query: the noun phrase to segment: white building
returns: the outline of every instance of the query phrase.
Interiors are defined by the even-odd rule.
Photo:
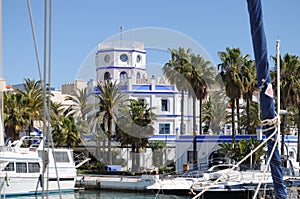
[[[121,85],[120,90],[128,95],[130,99],[141,99],[151,107],[154,108],[153,111],[157,116],[157,120],[153,121],[153,126],[155,130],[155,135],[151,137],[151,140],[158,140],[165,141],[168,146],[168,152],[165,158],[165,162],[175,161],[175,139],[180,135],[181,107],[180,109],[181,94],[174,85],[169,84],[167,79],[164,77],[147,76],[146,69],[147,64],[146,59],[146,53],[143,43],[134,41],[117,41],[115,42],[106,42],[98,44],[98,49],[96,53],[96,81],[88,81],[88,92],[91,96],[95,91],[97,82],[103,82],[108,79],[116,81]],[[192,122],[192,99],[185,93],[184,108],[184,114],[183,135],[193,135]],[[150,150],[149,152],[145,151],[143,160],[140,160],[146,165],[140,165],[143,167],[147,167],[151,166],[151,162],[142,161],[149,158],[145,157],[151,155]],[[198,114],[198,106],[196,112]]]

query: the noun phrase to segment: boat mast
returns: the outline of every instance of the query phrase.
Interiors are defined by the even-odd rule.
[[[2,0],[0,0],[0,146],[4,146],[4,135],[3,118],[3,94],[5,82],[4,81],[2,78]]]

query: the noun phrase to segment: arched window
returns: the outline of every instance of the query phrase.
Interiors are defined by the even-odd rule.
[[[123,70],[120,74],[120,79],[127,79],[127,73],[124,71]]]
[[[140,79],[141,78],[141,74],[138,72],[136,76],[136,79]]]
[[[104,76],[104,80],[108,80],[112,77],[111,76],[109,72],[105,72]]]

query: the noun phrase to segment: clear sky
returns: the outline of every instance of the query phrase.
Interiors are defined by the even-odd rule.
[[[117,0],[113,1],[95,0],[52,0],[53,10],[51,77],[52,86],[59,87],[64,83],[73,81],[78,75],[81,65],[92,50],[96,47],[98,43],[120,33],[120,26],[124,27],[124,33],[137,29],[155,27],[174,31],[190,38],[201,45],[211,57],[212,61],[216,64],[220,62],[217,53],[224,50],[228,47],[239,47],[244,54],[250,54],[253,59],[252,46],[246,0],[201,0],[179,1],[157,0],[147,1],[129,0],[125,1]],[[2,0],[3,58],[3,78],[10,84],[22,83],[23,78],[39,79],[38,69],[36,61],[28,11],[26,0]],[[281,54],[288,53],[300,55],[300,41],[299,37],[300,29],[300,0],[262,0],[263,6],[264,25],[268,43],[268,55],[275,55],[276,45],[276,39],[281,39]],[[43,33],[44,9],[43,0],[30,0],[39,47],[39,54],[43,64]],[[159,57],[154,62],[163,64],[168,62],[168,56]],[[162,67],[158,64],[157,69]]]

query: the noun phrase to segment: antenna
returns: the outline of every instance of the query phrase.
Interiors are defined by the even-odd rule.
[[[122,49],[122,33],[124,29],[124,27],[122,26],[120,26],[120,46]]]

